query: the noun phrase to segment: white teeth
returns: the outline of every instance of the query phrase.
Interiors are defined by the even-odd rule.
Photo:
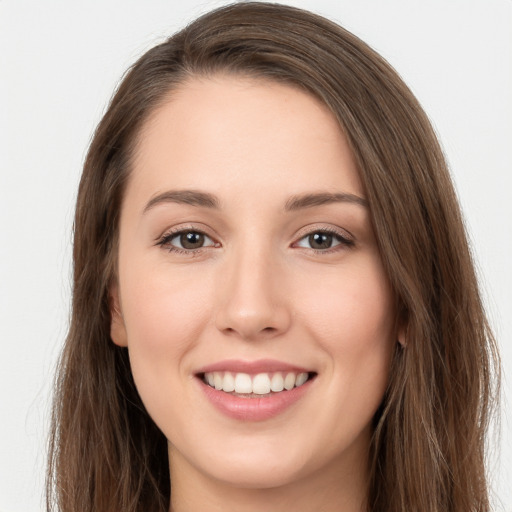
[[[290,373],[287,374],[284,380],[284,388],[287,390],[292,390],[295,385],[296,376],[295,374],[290,372]]]
[[[235,392],[245,394],[252,393],[252,384],[250,375],[243,373],[237,373],[235,379]],[[225,374],[228,375],[228,373]]]
[[[216,372],[211,372],[204,375],[204,381],[210,386],[228,393],[234,392],[240,394],[250,394],[265,395],[271,392],[275,393],[301,386],[308,380],[308,373],[305,372],[301,373],[289,372],[285,374],[278,372],[273,373],[271,377],[269,373],[261,373],[252,377],[246,373]]]
[[[272,378],[271,383],[271,390],[274,392],[278,392],[283,391],[284,387],[284,381],[283,377],[281,373],[275,373]]]
[[[262,373],[255,376],[252,383],[252,389],[253,393],[258,394],[268,394],[271,390],[270,379],[269,375],[265,373]]]
[[[223,374],[219,372],[214,372],[213,377],[214,375],[214,385],[215,389],[220,390],[222,390],[223,384]]]
[[[235,381],[233,375],[230,373],[225,373],[223,381],[222,390],[226,392],[230,392],[235,391]]]
[[[295,381],[295,385],[296,387],[300,386],[306,382],[308,378],[308,374],[306,373],[302,373],[298,374]]]

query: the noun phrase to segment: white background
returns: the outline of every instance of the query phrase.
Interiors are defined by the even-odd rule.
[[[42,511],[46,439],[52,376],[56,358],[66,333],[69,312],[71,231],[75,194],[85,152],[92,133],[122,72],[143,52],[199,14],[226,2],[162,0],[93,0],[78,2],[47,0],[0,0],[0,512]],[[512,380],[512,0],[306,0],[290,2],[336,20],[378,50],[402,75],[429,114],[446,151],[466,218],[491,319],[500,343],[505,373],[503,393],[511,402]],[[491,463],[496,510],[512,512],[512,415],[506,402],[502,406],[502,436],[495,441],[495,455]]]

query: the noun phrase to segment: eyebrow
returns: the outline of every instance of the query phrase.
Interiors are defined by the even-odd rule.
[[[210,193],[194,190],[171,190],[159,194],[149,200],[143,211],[144,214],[158,205],[169,203],[185,204],[193,206],[214,209],[220,209],[220,201],[216,196]],[[285,204],[284,209],[287,212],[324,205],[341,202],[359,205],[368,209],[368,204],[367,200],[354,194],[346,193],[332,193],[320,192],[293,196],[288,199]]]
[[[159,204],[171,203],[185,204],[193,206],[215,209],[219,209],[219,201],[217,197],[212,194],[195,190],[170,190],[157,195],[149,200],[142,213],[145,213]]]
[[[327,193],[321,192],[319,193],[309,193],[302,195],[293,196],[286,201],[285,206],[285,211],[295,211],[301,209],[341,202],[355,204],[368,209],[368,204],[367,200],[354,194],[346,193]]]

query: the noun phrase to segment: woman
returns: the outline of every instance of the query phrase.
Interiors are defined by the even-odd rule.
[[[414,97],[386,62],[352,34],[320,17],[289,7],[260,3],[242,3],[209,13],[143,56],[125,76],[91,143],[80,186],[75,221],[73,316],[60,370],[50,454],[49,506],[54,498],[60,510],[213,510],[489,511],[484,465],[484,436],[493,400],[492,385],[495,346],[483,312],[461,217],[443,156],[429,122]]]

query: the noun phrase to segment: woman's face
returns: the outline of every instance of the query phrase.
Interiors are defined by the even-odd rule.
[[[114,306],[111,335],[116,344],[128,347],[134,379],[147,411],[168,439],[172,475],[181,472],[244,487],[276,487],[328,472],[346,476],[365,466],[373,416],[380,403],[387,384],[391,355],[396,339],[393,298],[378,251],[363,188],[347,142],[330,111],[310,95],[288,86],[245,78],[220,76],[190,80],[169,96],[144,125],[121,213],[117,286],[112,291]]]

